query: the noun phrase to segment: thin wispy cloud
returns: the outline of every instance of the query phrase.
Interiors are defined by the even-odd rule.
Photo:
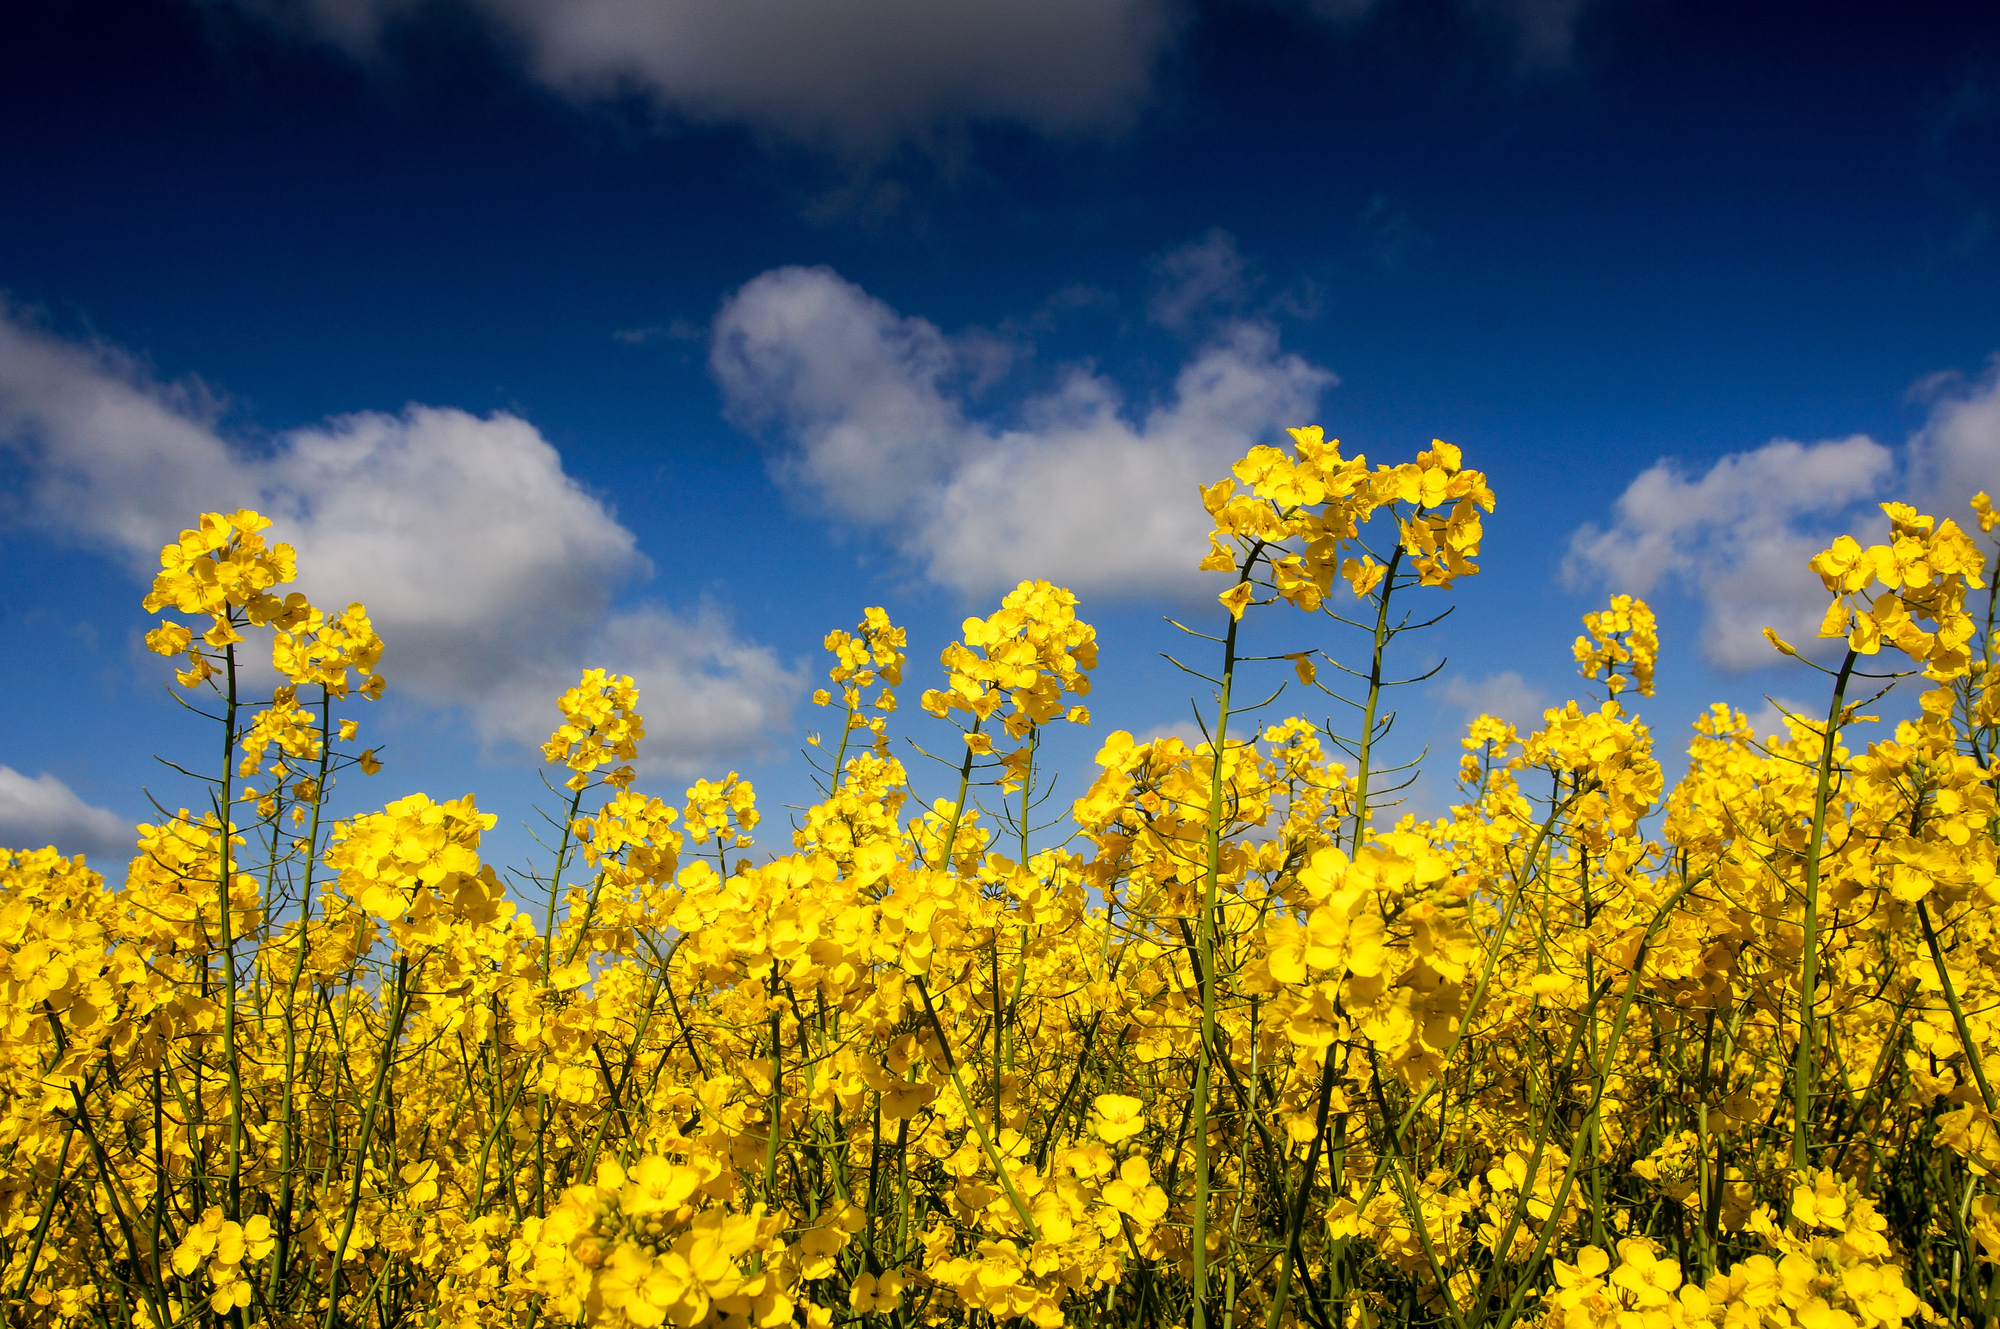
[[[1151,259],[1147,265],[1155,286],[1147,308],[1152,321],[1173,331],[1187,331],[1215,315],[1233,313],[1245,303],[1257,283],[1231,233],[1215,227],[1199,240],[1169,249]]]
[[[1543,712],[1551,703],[1545,690],[1527,681],[1516,671],[1508,670],[1477,679],[1454,677],[1435,687],[1435,696],[1461,729],[1481,716],[1492,716],[1512,725],[1524,735],[1541,728]]]

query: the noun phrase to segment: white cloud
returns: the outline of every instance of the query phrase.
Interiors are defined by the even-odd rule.
[[[1877,495],[1896,468],[1891,450],[1862,435],[1807,445],[1781,438],[1749,452],[1725,456],[1699,478],[1689,479],[1672,460],[1662,460],[1639,475],[1617,501],[1609,530],[1589,523],[1575,531],[1562,571],[1572,588],[1599,583],[1613,592],[1647,596],[1665,582],[1696,592],[1705,610],[1701,646],[1709,661],[1735,672],[1770,663],[1777,657],[1761,636],[1767,624],[1805,650],[1810,646],[1827,597],[1806,563],[1832,536],[1869,519],[1857,506]]]
[[[446,9],[469,11],[519,51],[532,78],[561,93],[586,98],[637,92],[695,121],[744,123],[797,140],[861,150],[968,121],[1004,122],[1051,134],[1116,130],[1128,124],[1149,92],[1155,62],[1181,26],[1187,7],[1175,0],[737,0],[243,0],[247,10],[314,33],[360,56],[374,52],[386,27],[415,15]]]
[[[773,467],[781,483],[843,522],[881,532],[937,582],[978,594],[1040,576],[1085,592],[1120,593],[1191,588],[1208,526],[1195,487],[1224,473],[1232,459],[1280,426],[1307,423],[1332,374],[1280,350],[1275,332],[1262,324],[1231,322],[1182,369],[1170,400],[1133,422],[1112,382],[1087,368],[1073,368],[1056,388],[1021,401],[1013,428],[973,418],[968,409],[984,363],[965,346],[922,318],[904,317],[826,268],[784,268],[758,276],[729,299],[716,319],[711,365],[735,421],[774,432],[783,445]]]
[[[1940,517],[1951,517],[1965,526],[1970,520],[1966,505],[1974,492],[2000,493],[2000,357],[1995,357],[1983,378],[1967,386],[1946,379],[1924,427],[1910,441],[1905,492],[1911,502]],[[1932,383],[1919,386],[1936,391],[1939,385]]]
[[[794,704],[805,686],[802,674],[784,667],[769,649],[740,639],[726,610],[706,601],[685,614],[655,604],[609,617],[591,636],[583,662],[634,676],[648,735],[641,748],[641,767],[646,773],[682,777],[717,774],[718,768],[768,754],[774,737],[786,731]],[[505,680],[485,707],[495,734],[525,744],[540,744],[559,722],[551,675],[525,672]],[[576,671],[572,668],[559,685],[574,685]]]
[[[554,726],[553,696],[587,664],[660,680],[669,697],[643,696],[656,745],[699,757],[741,756],[784,714],[804,684],[764,649],[739,640],[713,610],[684,618],[656,608],[618,616],[609,609],[617,588],[650,572],[630,530],[563,471],[561,456],[528,422],[500,412],[482,419],[458,410],[413,405],[398,415],[361,412],[281,435],[258,456],[224,441],[198,387],[160,385],[115,351],[66,342],[0,311],[0,449],[18,456],[28,482],[8,512],[15,522],[111,548],[141,577],[151,576],[160,547],[203,511],[251,505],[276,520],[271,536],[298,549],[301,589],[323,606],[363,601],[387,644],[382,668],[393,684],[427,702],[465,707],[485,740],[540,739]]]
[[[1460,728],[1483,715],[1491,715],[1512,725],[1524,735],[1540,728],[1544,712],[1550,704],[1546,691],[1527,682],[1517,671],[1505,671],[1479,680],[1452,677],[1437,688],[1437,695],[1444,705],[1457,711]]]
[[[86,854],[98,871],[110,874],[116,866],[135,853],[135,825],[107,809],[88,804],[56,776],[46,773],[34,780],[5,765],[0,765],[0,846],[20,850],[39,849],[52,845],[66,855]]]
[[[836,515],[866,525],[898,522],[914,495],[941,481],[971,430],[962,413],[958,358],[949,339],[926,319],[900,317],[890,307],[824,268],[786,267],[762,274],[731,297],[716,319],[710,360],[732,418],[748,428],[771,426],[798,445],[778,460],[780,482],[814,494]]]
[[[1886,535],[1886,522],[1873,505],[1892,500],[1909,502],[1928,513],[1969,525],[1968,500],[1975,491],[2000,492],[2000,357],[1983,377],[1966,385],[1952,375],[1935,376],[1917,389],[1934,400],[1928,419],[1899,452],[1862,435],[1807,445],[1783,439],[1720,460],[1698,479],[1690,479],[1669,459],[1642,471],[1619,499],[1608,530],[1589,523],[1575,531],[1562,573],[1572,588],[1599,584],[1614,592],[1647,595],[1658,585],[1675,584],[1695,592],[1704,606],[1702,649],[1711,663],[1739,672],[1776,661],[1761,632],[1768,625],[1803,651],[1820,649],[1815,633],[1828,596],[1806,562],[1843,531],[1866,541]]]

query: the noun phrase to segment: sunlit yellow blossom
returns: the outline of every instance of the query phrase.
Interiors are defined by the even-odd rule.
[[[103,1323],[879,1329],[1256,1324],[1295,1329],[1878,1329],[1984,1319],[2000,1304],[2000,796],[2000,722],[1982,542],[1896,503],[1883,544],[1838,539],[1812,563],[1834,600],[1827,630],[1875,663],[1796,677],[1768,723],[1712,706],[1672,750],[1637,711],[1660,659],[1652,611],[1622,595],[1586,617],[1575,658],[1611,694],[1474,717],[1457,736],[1455,783],[1410,785],[1441,692],[1401,691],[1437,660],[1405,640],[1475,573],[1493,493],[1449,443],[1376,464],[1307,427],[1247,454],[1198,496],[1211,525],[1203,567],[1232,575],[1176,662],[1198,677],[1193,716],[1113,729],[1080,788],[1058,779],[1060,724],[1088,724],[1098,636],[1062,587],[1026,581],[961,626],[916,706],[898,706],[909,636],[878,607],[829,635],[816,789],[775,811],[737,771],[687,775],[685,804],[642,789],[636,685],[596,670],[565,694],[545,756],[560,767],[523,861],[488,862],[496,814],[412,792],[373,808],[350,695],[379,693],[382,644],[361,605],[333,615],[282,588],[298,569],[256,513],[206,514],[163,551],[148,634],[218,730],[173,765],[194,780],[107,863],[42,848],[0,852],[0,1241],[12,1317],[40,1329]],[[1878,698],[1893,653],[1930,675]],[[1323,706],[1285,716],[1294,680]]]

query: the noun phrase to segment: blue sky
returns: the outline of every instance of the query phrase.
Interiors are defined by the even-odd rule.
[[[193,796],[150,758],[209,748],[162,693],[138,605],[154,550],[203,508],[253,503],[278,517],[319,597],[369,602],[389,643],[390,698],[364,715],[389,767],[342,792],[356,810],[413,790],[480,794],[518,854],[555,691],[587,663],[638,675],[651,734],[644,784],[675,799],[693,775],[743,770],[777,803],[800,801],[820,635],[880,603],[910,627],[916,687],[967,612],[984,613],[1022,575],[1074,584],[1105,642],[1094,729],[1056,745],[1074,784],[1103,733],[1186,726],[1186,686],[1160,659],[1163,612],[1210,612],[1193,485],[1284,425],[1314,421],[1372,458],[1398,461],[1443,436],[1494,480],[1485,574],[1455,590],[1456,616],[1411,656],[1447,669],[1403,700],[1407,741],[1443,743],[1480,707],[1521,720],[1576,692],[1567,649],[1579,616],[1619,590],[1653,599],[1669,656],[1646,714],[1669,750],[1704,704],[1817,696],[1800,667],[1772,664],[1756,629],[1815,622],[1820,598],[1803,558],[1891,497],[1952,509],[2000,475],[2000,23],[1989,6],[1670,5],[1662,0],[988,0],[161,0],[93,5],[28,0],[10,8],[0,52],[0,616],[13,647],[0,661],[0,840],[122,856],[148,788],[172,807]],[[1302,619],[1273,645],[1347,647]]]

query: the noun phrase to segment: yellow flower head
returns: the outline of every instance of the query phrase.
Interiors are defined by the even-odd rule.
[[[1845,534],[1809,562],[1834,597],[1819,628],[1820,637],[1845,637],[1851,651],[1872,656],[1887,643],[1924,667],[1925,676],[1939,681],[1967,674],[1975,622],[1964,606],[1967,588],[1983,588],[1984,556],[1971,538],[1950,519],[1941,523],[1901,503],[1881,505],[1892,524],[1890,543],[1865,547]]]
[[[1994,528],[1996,521],[2000,521],[2000,513],[1997,513],[1988,494],[1982,491],[1974,495],[1970,503],[1982,532],[1990,533]]]
[[[713,837],[720,848],[749,847],[753,842],[748,833],[762,820],[755,806],[756,795],[753,784],[732,771],[718,783],[700,779],[686,791],[687,802],[683,813],[687,836],[697,843],[706,843]]]
[[[982,722],[999,713],[1009,736],[1023,740],[1034,727],[1089,713],[1063,704],[1065,695],[1084,696],[1091,690],[1087,675],[1097,664],[1096,631],[1077,617],[1075,594],[1044,581],[1023,581],[1004,598],[1001,609],[987,619],[967,618],[962,625],[963,640],[953,642],[940,656],[949,678],[948,689],[927,691],[921,701],[926,710],[941,717],[960,709]]]
[[[1098,1138],[1109,1144],[1115,1144],[1139,1134],[1146,1126],[1143,1101],[1136,1097],[1118,1094],[1100,1094],[1093,1100],[1092,1129]]]
[[[631,762],[636,756],[637,746],[644,736],[644,719],[636,710],[638,690],[630,676],[612,676],[600,668],[584,672],[579,684],[558,699],[563,721],[541,750],[549,764],[563,763],[577,773],[571,782],[573,788],[592,771],[615,761]]]
[[[1582,621],[1588,635],[1577,638],[1572,649],[1585,679],[1603,679],[1611,696],[1617,696],[1628,684],[1634,686],[1640,696],[1653,696],[1653,681],[1659,646],[1654,613],[1644,601],[1625,595],[1614,596],[1608,609],[1585,615]]]

